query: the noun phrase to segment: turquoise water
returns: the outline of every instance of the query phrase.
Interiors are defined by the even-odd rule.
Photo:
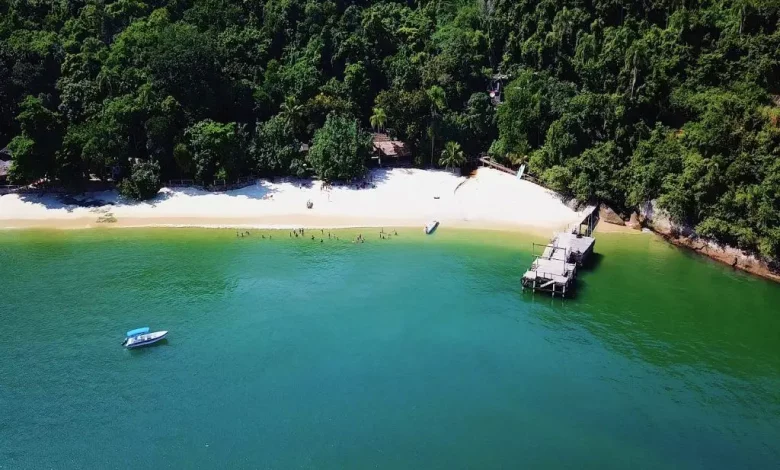
[[[780,458],[780,287],[668,246],[650,235],[599,235],[595,266],[581,277],[580,296],[567,301],[519,292],[519,277],[531,259],[530,238],[511,234],[446,231],[427,238],[405,233],[387,242],[369,237],[367,244],[289,239],[286,233],[237,239],[232,231],[182,230],[111,230],[63,232],[0,232],[0,323],[0,468],[445,468],[773,468]],[[146,325],[171,332],[167,343],[130,352],[119,346],[125,330]]]

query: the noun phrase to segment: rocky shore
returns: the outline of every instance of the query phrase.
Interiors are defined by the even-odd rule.
[[[627,216],[617,213],[606,205],[602,204],[599,209],[600,222],[621,226],[625,226],[636,230],[649,229],[674,245],[690,249],[697,253],[731,266],[736,269],[748,272],[780,283],[780,272],[772,270],[768,262],[734,247],[721,245],[709,240],[699,237],[691,227],[682,226],[673,222],[666,212],[658,208],[656,201],[650,201],[642,206],[638,212],[634,212]]]

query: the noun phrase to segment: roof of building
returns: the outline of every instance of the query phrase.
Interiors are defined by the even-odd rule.
[[[375,150],[388,157],[405,157],[410,155],[410,152],[406,145],[401,141],[397,140],[393,140],[386,134],[380,134],[378,133],[373,135],[373,146]]]

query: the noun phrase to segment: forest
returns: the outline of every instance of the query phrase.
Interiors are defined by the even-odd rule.
[[[524,163],[547,186],[581,201],[604,202],[625,213],[652,199],[679,223],[694,227],[698,235],[754,252],[776,262],[780,257],[780,12],[779,0],[379,0],[0,0],[0,148],[7,147],[13,157],[9,178],[16,183],[47,182],[78,190],[89,178],[116,181],[125,194],[146,199],[167,179],[188,178],[203,184],[253,174],[261,176],[312,175],[335,181],[358,177],[365,171],[372,130],[386,130],[411,146],[417,167],[452,166],[484,152],[514,168]]]

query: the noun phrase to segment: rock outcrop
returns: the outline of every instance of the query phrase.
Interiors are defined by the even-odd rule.
[[[600,221],[605,222],[611,224],[623,226],[625,223],[622,218],[609,207],[602,203],[599,208],[599,217]]]
[[[638,214],[632,214],[632,219],[627,225],[632,226],[634,221],[645,225],[674,245],[689,248],[701,254],[741,270],[769,279],[780,282],[780,274],[772,270],[767,262],[734,247],[719,245],[712,241],[700,238],[692,227],[675,223],[666,211],[660,208],[655,200],[647,202],[641,206]]]
[[[645,203],[640,206],[637,220],[652,228],[655,232],[670,236],[676,229],[676,225],[666,211],[658,207],[657,201],[653,200]]]
[[[637,230],[642,230],[642,223],[640,222],[640,218],[638,213],[636,212],[632,212],[632,213],[629,220],[625,225],[629,227],[630,228]]]

